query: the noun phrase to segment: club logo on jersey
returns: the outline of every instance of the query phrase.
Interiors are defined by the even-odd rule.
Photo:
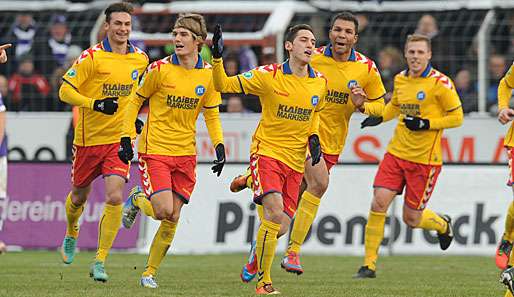
[[[242,76],[247,79],[248,79],[248,80],[253,78],[253,73],[250,71],[243,73]]]
[[[417,99],[421,101],[422,100],[424,100],[426,95],[425,94],[423,91],[419,91],[416,96]]]
[[[72,78],[76,76],[76,72],[75,69],[70,69],[66,74],[68,77]]]
[[[197,85],[199,86],[196,86],[195,90],[195,94],[198,96],[202,96],[205,92],[205,87],[201,85]]]
[[[311,102],[313,106],[316,106],[319,102],[319,96],[315,95],[311,97]]]
[[[137,68],[135,71],[134,69],[132,73],[131,74],[132,80],[136,80],[137,79],[139,74]]]
[[[356,80],[351,80],[349,81],[348,82],[347,87],[350,89],[356,87],[358,84]]]

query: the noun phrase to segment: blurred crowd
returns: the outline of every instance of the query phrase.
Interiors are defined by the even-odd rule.
[[[73,38],[65,15],[57,14],[53,15],[48,24],[38,24],[30,13],[22,13],[17,14],[15,21],[4,36],[0,36],[1,43],[12,43],[13,47],[9,51],[10,58],[6,67],[0,68],[0,90],[9,111],[63,111],[71,108],[58,100],[58,91],[61,83],[61,77],[79,55],[84,48],[72,43]],[[461,42],[449,41],[450,36],[442,32],[436,18],[430,14],[425,14],[418,19],[415,31],[406,33],[419,33],[430,37],[432,41],[432,65],[452,78],[462,101],[465,114],[478,110],[477,89],[477,44],[475,36],[464,37]],[[387,91],[386,100],[390,99],[392,92],[394,75],[405,68],[401,42],[390,43],[373,28],[373,21],[364,14],[358,14],[359,24],[359,37],[356,49],[375,61],[380,72]],[[488,71],[489,79],[487,93],[487,109],[493,114],[496,110],[496,100],[498,84],[512,62],[514,51],[514,39],[508,37],[514,35],[514,15],[510,19],[511,26],[503,43],[499,46],[490,46],[489,51]],[[225,68],[229,76],[247,71],[257,66],[276,62],[276,49],[272,47],[261,47],[240,46],[226,48],[224,59]],[[260,104],[257,97],[237,94],[224,94],[221,111],[239,113],[260,112]],[[152,61],[173,53],[173,45],[158,47],[146,46],[143,40],[131,40],[135,45],[146,51]],[[210,50],[206,45],[201,54],[206,61],[210,61]],[[136,17],[133,30],[137,32],[139,25]],[[103,32],[99,32],[100,40]],[[327,42],[326,38],[318,38]]]

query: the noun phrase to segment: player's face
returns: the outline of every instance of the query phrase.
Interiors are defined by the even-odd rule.
[[[175,28],[172,32],[172,36],[175,47],[175,53],[179,56],[184,56],[193,54],[198,47],[199,43],[194,37],[191,31],[184,28]]]
[[[125,12],[114,12],[111,14],[111,18],[109,22],[105,22],[105,27],[108,37],[111,42],[118,43],[125,43],[128,41],[131,31],[131,15]]]
[[[329,33],[329,38],[332,45],[332,49],[336,54],[340,55],[348,53],[352,49],[354,45],[357,41],[358,36],[355,28],[355,24],[351,21],[337,19],[331,29]]]
[[[419,73],[425,70],[428,65],[431,58],[431,52],[428,47],[428,44],[424,41],[412,41],[407,44],[405,48],[405,56],[410,71],[414,73]]]
[[[295,59],[307,64],[311,61],[311,57],[315,48],[316,39],[311,31],[307,30],[299,30],[293,42],[286,42],[285,46],[289,53],[290,58]]]

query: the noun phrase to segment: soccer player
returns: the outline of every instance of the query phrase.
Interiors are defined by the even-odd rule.
[[[306,160],[304,165],[305,171],[300,193],[300,199],[291,234],[289,245],[280,266],[289,272],[300,274],[303,273],[299,255],[300,248],[303,243],[315,217],[322,197],[328,186],[330,169],[337,163],[339,156],[343,149],[348,132],[348,125],[353,112],[359,111],[372,116],[381,116],[384,106],[384,99],[385,89],[374,62],[353,49],[358,39],[358,20],[354,15],[348,12],[343,12],[336,15],[332,18],[329,32],[330,44],[317,49],[311,63],[314,68],[322,73],[328,82],[328,90],[325,98],[326,106],[320,113],[320,140],[323,153],[322,156],[324,161],[312,166],[310,160]],[[241,276],[244,283],[252,280],[257,272],[255,257],[249,256],[250,262],[244,266]],[[251,176],[247,174],[235,178],[230,189],[241,190],[246,187],[246,183],[251,183]]]
[[[514,200],[509,206],[505,223],[505,229],[500,243],[496,252],[496,265],[503,270],[510,266],[514,266],[514,259],[510,257],[514,239]],[[514,109],[510,108],[509,103],[514,87],[514,63],[500,82],[498,89],[498,120],[504,125],[510,122],[514,117]],[[507,149],[509,165],[511,171],[507,185],[511,187],[514,187],[513,174],[514,167],[512,165],[514,154],[514,132],[512,124],[503,143]],[[513,282],[514,278],[514,269],[510,268],[501,274],[501,281],[507,285],[510,291],[504,296],[512,296],[512,292],[514,292],[514,286]]]
[[[203,60],[199,54],[207,36],[207,31],[204,18],[197,14],[187,14],[179,17],[175,23],[172,33],[175,50],[174,54],[151,64],[145,72],[135,96],[131,97],[124,123],[124,133],[120,142],[119,158],[126,163],[133,157],[130,134],[131,122],[137,117],[137,113],[145,100],[149,100],[149,115],[138,147],[139,165],[144,193],[140,191],[138,187],[134,188],[126,201],[123,212],[123,224],[127,229],[132,226],[140,209],[147,215],[162,221],[152,243],[146,268],[140,280],[141,286],[148,288],[158,288],[155,275],[173,240],[183,205],[189,203],[196,181],[196,121],[202,110],[217,159],[212,169],[217,176],[221,174],[225,160],[225,151],[221,123],[219,117],[220,94],[214,88],[212,80],[212,67]]]
[[[134,92],[139,77],[148,64],[148,58],[141,50],[131,45],[128,41],[131,30],[131,16],[133,9],[128,3],[113,3],[105,11],[105,21],[103,25],[107,32],[107,37],[100,43],[84,51],[63,77],[63,83],[59,92],[61,101],[80,107],[80,117],[75,130],[72,172],[72,188],[66,199],[67,228],[62,247],[62,258],[65,264],[70,264],[74,261],[76,243],[79,233],[78,222],[91,189],[91,182],[101,174],[105,183],[106,203],[99,223],[98,248],[94,263],[91,268],[90,276],[95,280],[104,282],[109,279],[104,266],[106,258],[119,229],[122,213],[123,189],[129,173],[129,165],[120,161],[117,155],[124,111],[128,103],[128,97]],[[134,125],[129,136],[135,137]]]
[[[358,271],[355,278],[376,278],[376,264],[379,248],[384,236],[384,228],[387,210],[392,200],[406,188],[403,211],[403,221],[410,227],[437,231],[441,249],[446,250],[452,242],[453,234],[450,216],[439,215],[426,207],[433,191],[442,166],[441,139],[443,129],[461,126],[463,119],[463,113],[460,100],[452,82],[448,77],[431,67],[430,63],[431,53],[430,39],[422,35],[409,35],[406,41],[404,54],[409,68],[395,76],[393,96],[385,108],[382,117],[365,119],[361,127],[374,126],[398,117],[398,124],[383,159],[380,164],[374,182],[374,195],[365,230],[365,253],[364,264]]]
[[[319,111],[323,108],[326,91],[326,80],[309,65],[315,49],[315,38],[310,26],[302,24],[291,27],[287,32],[285,45],[289,58],[285,63],[262,66],[239,75],[227,77],[223,68],[222,59],[223,40],[220,25],[217,26],[213,39],[213,71],[215,88],[221,92],[253,94],[259,96],[262,107],[262,117],[254,134],[251,149],[250,166],[253,180],[254,202],[264,207],[256,242],[256,255],[259,277],[256,289],[257,294],[267,295],[280,293],[272,287],[271,268],[277,243],[277,236],[286,232],[296,211],[299,188],[303,176],[305,158],[308,146],[312,158],[310,164],[315,165],[320,161],[321,151],[318,134],[319,122]]]

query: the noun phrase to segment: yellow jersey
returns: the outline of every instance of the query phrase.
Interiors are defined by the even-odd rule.
[[[407,70],[396,75],[394,81],[394,89],[391,101],[386,106],[383,114],[384,122],[398,116],[399,121],[392,138],[387,148],[388,152],[401,159],[417,163],[429,165],[442,165],[441,138],[443,129],[461,126],[463,119],[463,113],[460,100],[452,81],[445,75],[428,65],[420,77],[410,77]],[[430,130],[412,131],[407,128],[403,120],[406,115],[419,117],[430,120]]]
[[[145,100],[149,100],[149,111],[146,123],[139,141],[138,153],[172,156],[181,156],[196,155],[196,125],[199,114],[203,109],[206,124],[214,147],[218,144],[223,142],[222,128],[219,116],[219,106],[221,102],[221,94],[215,91],[212,81],[212,67],[199,56],[197,63],[193,69],[187,69],[181,66],[178,57],[174,54],[150,64],[144,74],[135,95],[131,97],[123,127],[124,136],[130,135],[131,128],[141,106]]]
[[[498,110],[509,108],[509,103],[512,96],[512,91],[514,88],[514,63],[513,63],[503,79],[500,82],[498,89]],[[504,145],[510,147],[514,147],[514,130],[512,123],[508,131],[504,140]]]
[[[334,155],[339,155],[344,147],[348,131],[348,127],[350,119],[356,108],[350,98],[350,87],[356,84],[362,87],[368,97],[367,101],[363,106],[365,114],[372,116],[381,116],[385,105],[383,97],[386,92],[377,68],[374,62],[362,54],[352,49],[348,61],[342,62],[338,62],[333,58],[332,53],[331,44],[317,49],[311,64],[316,70],[321,72],[328,82],[328,89],[325,98],[325,107],[320,115],[320,140],[323,153]]]
[[[128,54],[113,53],[107,37],[102,42],[84,51],[63,77],[63,84],[60,91],[61,100],[79,107],[79,118],[75,127],[74,144],[78,146],[89,146],[118,143],[122,134],[122,125],[124,112],[131,94],[135,91],[140,76],[148,65],[148,58],[144,52],[128,43]],[[118,111],[113,115],[107,115],[93,110],[93,104],[95,100],[108,97],[118,97]],[[135,129],[133,123],[130,135],[135,138]]]
[[[262,107],[261,118],[252,139],[250,153],[271,157],[282,162],[294,170],[301,173],[304,171],[304,163],[306,159],[308,137],[313,134],[318,134],[319,122],[319,111],[324,107],[324,97],[326,93],[326,81],[319,72],[315,71],[309,64],[308,69],[308,75],[304,77],[293,75],[288,61],[281,64],[272,64],[258,67],[252,70],[236,76],[227,77],[223,68],[222,59],[213,59],[213,68],[214,80],[216,89],[222,92],[253,94],[259,96]]]

